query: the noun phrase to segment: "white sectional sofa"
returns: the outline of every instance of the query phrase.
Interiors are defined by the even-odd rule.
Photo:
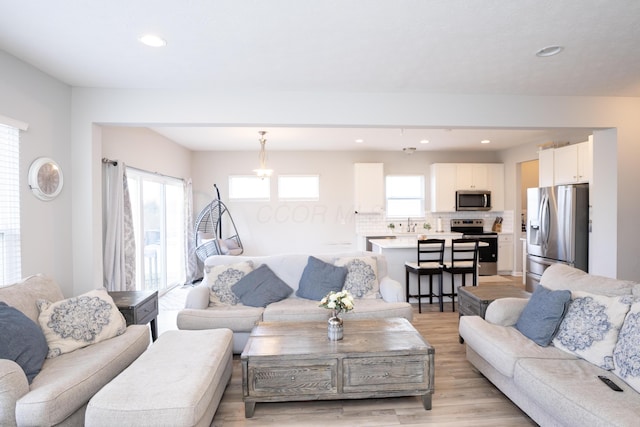
[[[177,324],[179,329],[203,329],[228,328],[234,332],[233,352],[237,354],[241,353],[252,329],[258,321],[326,321],[329,316],[329,310],[319,307],[319,301],[295,296],[311,254],[282,254],[269,256],[213,256],[205,259],[205,275],[201,284],[193,288],[188,294],[185,308],[178,313]],[[241,304],[227,304],[210,301],[211,272],[218,266],[237,264],[250,261],[255,269],[265,264],[283,281],[292,289],[291,295],[280,301],[271,303],[264,307],[254,307]],[[345,319],[402,317],[412,321],[412,306],[406,302],[403,285],[388,277],[386,259],[382,255],[369,252],[350,252],[346,253],[311,255],[327,263],[332,264],[348,258],[359,257],[370,258],[374,260],[379,288],[375,296],[356,298],[355,309],[342,315]]]
[[[549,290],[570,290],[571,300],[551,344],[547,346],[540,346],[520,332],[515,326],[528,303],[526,299],[507,298],[497,300],[489,305],[484,319],[478,316],[464,316],[460,318],[459,332],[465,343],[467,358],[477,369],[535,421],[543,426],[636,426],[640,420],[640,288],[640,284],[590,275],[565,265],[554,265],[547,269],[541,279],[541,285]],[[600,301],[600,297],[592,295],[601,295],[618,304],[622,302],[629,303],[625,313],[618,313],[624,320],[620,329],[608,328],[600,335],[587,324],[615,325],[612,311],[591,311],[583,318],[586,322],[572,322],[580,306],[575,302]],[[599,379],[600,375],[608,377],[624,391],[613,391]],[[582,340],[573,341],[569,334],[578,331]],[[604,345],[596,352],[591,352],[597,345]],[[603,362],[594,364],[597,359]],[[606,345],[608,339],[614,339]]]
[[[148,348],[150,341],[149,326],[139,325],[130,325],[122,334],[58,356],[45,359],[41,369],[30,384],[21,366],[12,360],[0,359],[0,426],[83,426],[86,408],[90,398],[141,355]],[[6,287],[0,287],[0,301],[20,311],[37,325],[39,312],[35,301],[42,299],[54,302],[63,300],[63,295],[57,283],[50,278],[38,275]]]

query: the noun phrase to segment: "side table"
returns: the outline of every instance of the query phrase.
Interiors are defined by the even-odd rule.
[[[134,324],[142,325],[150,322],[151,333],[153,342],[157,339],[158,291],[114,291],[109,293],[117,307],[125,318],[127,326]]]
[[[529,298],[531,294],[522,289],[511,285],[499,284],[482,284],[478,286],[458,287],[459,305],[459,317],[466,315],[477,315],[484,318],[488,305],[496,299],[512,297],[515,298]],[[459,337],[460,343],[463,343],[463,338]]]

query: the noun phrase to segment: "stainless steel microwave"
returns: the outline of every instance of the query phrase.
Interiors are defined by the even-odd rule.
[[[487,190],[458,190],[456,193],[456,211],[487,211],[491,209],[491,191]]]

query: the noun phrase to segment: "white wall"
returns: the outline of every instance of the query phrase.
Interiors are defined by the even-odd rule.
[[[20,195],[21,217],[21,252],[23,276],[41,273],[51,276],[59,283],[65,295],[70,297],[73,293],[71,243],[72,224],[71,207],[74,182],[74,173],[71,157],[70,114],[71,88],[32,67],[5,53],[0,50],[0,114],[29,124],[28,130],[20,134],[20,152],[21,188]],[[43,156],[50,157],[58,162],[63,172],[64,180],[64,187],[59,197],[52,201],[45,202],[35,198],[28,187],[27,177],[30,164],[37,158]],[[95,243],[86,240],[85,244],[92,245]]]

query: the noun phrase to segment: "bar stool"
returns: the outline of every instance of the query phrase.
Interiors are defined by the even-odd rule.
[[[451,259],[450,264],[444,266],[444,271],[451,274],[451,282],[452,286],[450,294],[443,294],[441,288],[440,293],[444,296],[450,296],[452,300],[452,311],[455,311],[455,297],[457,294],[455,284],[455,274],[462,274],[462,286],[466,286],[466,274],[472,274],[473,280],[473,286],[477,286],[478,253],[479,243],[478,239],[461,238],[452,240],[451,253]]]
[[[429,303],[432,304],[434,296],[439,299],[440,311],[443,312],[443,304],[441,292],[436,296],[433,292],[433,276],[439,276],[439,289],[442,290],[444,249],[445,241],[441,239],[428,239],[424,240],[418,240],[417,245],[417,262],[405,262],[406,296],[406,301],[409,302],[409,297],[417,297],[418,303],[419,313],[421,313],[421,299],[423,296],[421,289],[421,277],[429,275],[429,293],[425,296],[429,296]],[[418,293],[415,295],[410,295],[409,282],[410,273],[417,274],[418,286]]]

